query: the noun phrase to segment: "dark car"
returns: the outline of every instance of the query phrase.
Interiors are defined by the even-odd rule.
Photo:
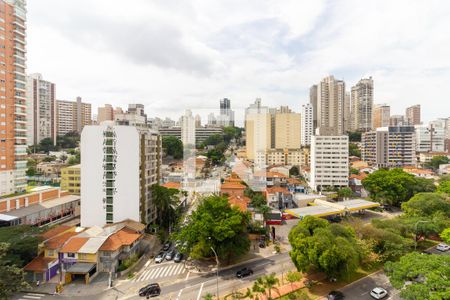
[[[144,287],[139,290],[139,296],[148,298],[151,297],[155,297],[160,295],[161,291],[161,289],[158,283],[153,283]]]
[[[432,252],[428,250],[424,250],[423,252],[422,250],[422,254],[425,254],[429,255],[434,254]]]
[[[265,248],[266,246],[266,240],[265,236],[261,235],[263,236],[260,236],[259,241],[259,247],[261,248]]]
[[[248,268],[243,268],[237,272],[236,275],[237,278],[243,278],[249,276],[253,274],[253,270],[252,270]]]
[[[169,250],[172,244],[169,240],[168,242],[166,242],[163,246],[162,250],[165,251]]]
[[[168,260],[172,260],[174,257],[176,253],[175,249],[171,249],[173,250],[168,251],[165,256],[165,259]]]
[[[166,253],[162,251],[155,257],[155,263],[161,263],[164,259],[166,255]]]
[[[183,258],[183,254],[179,252],[177,252],[174,257],[174,262],[177,263],[181,262]]]
[[[343,293],[339,291],[332,291],[327,295],[327,299],[330,300],[341,300],[345,298],[345,297]]]

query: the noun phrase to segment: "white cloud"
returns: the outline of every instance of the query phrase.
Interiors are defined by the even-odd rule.
[[[394,113],[402,113],[405,106],[420,103],[426,119],[450,115],[450,33],[450,4],[445,1],[412,2],[408,1],[312,1],[278,0],[220,1],[196,0],[188,1],[160,0],[156,1],[134,0],[127,1],[105,0],[41,0],[28,2],[28,64],[30,72],[41,72],[45,78],[57,83],[57,97],[63,99],[72,98],[79,95],[96,106],[106,103],[125,106],[129,102],[145,103],[149,116],[179,115],[184,108],[217,109],[219,97],[230,97],[234,107],[242,108],[259,96],[269,105],[289,105],[296,111],[308,99],[309,87],[328,74],[345,79],[349,87],[362,77],[372,75],[375,81],[375,101],[391,103]]]

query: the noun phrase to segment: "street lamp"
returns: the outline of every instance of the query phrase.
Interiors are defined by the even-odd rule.
[[[216,259],[216,279],[217,295],[217,299],[219,299],[219,262],[217,254],[213,247],[212,246],[210,247],[214,254]]]
[[[420,220],[416,222],[415,225],[415,250],[416,252],[417,244],[417,227],[419,223],[430,223],[430,221]]]

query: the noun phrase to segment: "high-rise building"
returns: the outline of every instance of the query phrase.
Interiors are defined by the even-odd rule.
[[[332,76],[328,76],[322,80],[318,86],[317,101],[317,123],[318,129],[317,133],[320,135],[342,135],[344,132],[344,113],[345,91],[345,82],[341,80],[337,80]]]
[[[215,113],[211,113],[207,115],[209,116],[208,117],[207,126],[209,127],[213,127],[217,126],[217,120],[214,114]]]
[[[432,123],[427,126],[425,125],[418,125],[414,126],[415,128],[416,144],[416,152],[445,152],[445,128],[442,126],[437,126]]]
[[[420,125],[421,123],[421,107],[418,103],[418,105],[414,105],[410,107],[407,108],[406,111],[405,115],[406,121],[408,125]]]
[[[148,129],[131,126],[113,125],[106,122],[98,126],[86,126],[81,135],[81,227],[100,226],[129,219],[146,224],[154,223],[157,215],[157,209],[153,203],[150,187],[159,182],[160,176],[161,154],[161,140],[159,134]]]
[[[348,147],[349,143],[348,136],[320,136],[316,135],[311,137],[311,158],[310,187],[316,191],[321,191],[325,188],[330,187],[343,187],[348,186],[349,158],[349,152]]]
[[[145,120],[145,124],[147,121],[147,116],[145,113],[145,109],[143,104],[130,104],[129,103],[127,112],[130,114],[136,115],[141,117]]]
[[[17,192],[25,191],[26,181],[25,173],[26,169],[27,129],[26,66],[26,2],[23,0],[0,0],[0,38],[2,42],[0,49],[0,164],[0,196]]]
[[[372,165],[378,167],[394,167],[413,166],[416,164],[415,145],[415,133],[414,126],[392,126],[388,127],[381,127],[369,132],[363,133],[362,138],[362,159]]]
[[[199,127],[203,126],[201,124],[201,116],[198,114],[196,114],[195,119],[195,127]]]
[[[352,87],[351,92],[351,96],[352,108],[351,112],[352,118],[352,131],[361,131],[365,132],[371,130],[373,126],[373,81],[372,77],[361,79],[356,85]]]
[[[255,103],[246,108],[245,121],[246,143],[246,155],[248,160],[253,160],[258,167],[261,167],[265,165],[266,157],[266,151],[271,148],[271,119],[268,106],[261,106],[261,99],[257,98]]]
[[[311,137],[314,133],[313,128],[313,108],[312,104],[308,103],[303,105],[302,104],[301,119],[301,144],[302,146],[306,146],[311,144]]]
[[[408,125],[406,121],[404,116],[402,115],[393,115],[390,117],[389,126],[401,126]]]
[[[54,144],[56,144],[56,111],[55,88],[55,84],[48,81],[43,80],[41,74],[36,73],[27,76],[27,115],[28,137],[28,145],[32,145],[39,144],[40,141],[46,138],[51,138]]]
[[[388,127],[390,124],[390,106],[386,104],[376,104],[374,110],[374,115],[373,128],[375,129],[381,127]]]
[[[56,110],[57,120],[57,135],[59,136],[67,134],[67,133],[76,131],[80,134],[85,125],[90,125],[92,121],[91,108],[91,104],[82,102],[81,97],[77,97],[76,101],[60,100],[56,100],[57,106]]]
[[[317,85],[313,85],[310,89],[310,104],[312,105],[313,113],[313,130],[314,132],[317,127],[317,122],[318,118],[317,115],[318,91],[318,87]]]
[[[344,107],[344,132],[348,132],[352,130],[351,125],[351,98],[350,93],[346,92],[345,94]]]
[[[219,125],[224,127],[229,126],[234,126],[234,121],[235,123],[234,116],[234,112],[231,108],[231,103],[230,99],[226,98],[220,100],[220,113],[217,119],[217,121]]]
[[[281,107],[276,112],[274,116],[274,132],[274,139],[275,143],[273,148],[278,149],[299,149],[301,146],[301,114],[292,112],[288,107]]]
[[[114,120],[117,125],[137,126],[140,127],[147,127],[147,116],[144,111],[144,104],[128,104],[128,110],[124,113],[122,109],[116,109],[114,112]]]
[[[101,122],[108,121],[113,121],[114,119],[114,108],[109,104],[105,104],[104,107],[98,107],[97,119],[97,123],[100,124]]]

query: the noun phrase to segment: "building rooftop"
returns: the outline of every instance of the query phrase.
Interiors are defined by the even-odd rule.
[[[180,191],[181,187],[181,183],[177,182],[168,182],[161,185],[161,186],[171,189],[179,189]]]
[[[75,236],[77,237],[72,237],[60,250],[60,252],[65,253],[71,253],[78,252],[81,247],[90,239],[86,237],[79,237]]]
[[[248,207],[249,202],[250,204],[251,199],[245,196],[242,197],[238,196],[230,196],[228,199],[228,201],[231,206],[235,206],[239,208],[242,212],[246,212]]]
[[[54,237],[44,242],[45,247],[48,249],[55,250],[59,249],[71,238],[77,235],[80,232],[72,231],[70,232],[66,232],[60,235]]]
[[[44,240],[47,240],[60,234],[72,228],[72,226],[60,225],[58,226],[56,226],[48,230],[41,235]]]
[[[44,257],[41,255],[36,257],[33,260],[27,264],[24,268],[25,271],[45,271],[48,269],[48,265],[53,262],[57,260],[57,258],[50,258]]]
[[[232,182],[225,182],[221,184],[221,189],[240,189],[245,190],[246,186],[240,183]]]
[[[99,249],[99,250],[104,251],[114,251],[119,249],[123,246],[127,246],[132,244],[142,236],[142,234],[137,233],[134,231],[127,228],[124,228],[108,237],[104,243],[103,243]]]

